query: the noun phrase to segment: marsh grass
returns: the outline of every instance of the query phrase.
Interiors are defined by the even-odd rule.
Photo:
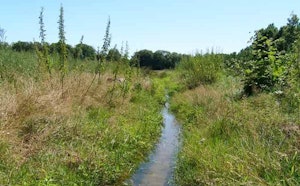
[[[114,64],[107,64],[102,74],[100,83],[91,83],[94,75],[93,70],[96,62],[90,61],[80,63],[74,60],[70,60],[69,71],[64,80],[64,92],[61,91],[60,77],[54,66],[51,78],[39,70],[36,64],[35,53],[16,53],[12,51],[1,52],[1,65],[6,69],[1,71],[0,90],[0,185],[119,185],[131,175],[152,149],[160,134],[162,119],[160,112],[162,95],[151,91],[155,88],[151,79],[146,77],[138,76],[133,72],[129,77],[125,72],[129,70],[121,65],[117,78],[126,78],[126,94],[124,94],[124,83],[109,81],[114,76],[113,72]],[[55,61],[57,57],[53,56],[51,60]],[[114,92],[110,91],[114,85]]]
[[[174,96],[171,102],[171,108],[183,125],[183,145],[178,157],[175,179],[178,185],[296,185],[300,182],[299,155],[300,142],[299,115],[282,112],[282,106],[272,94],[261,94],[248,98],[237,98],[237,94],[241,88],[240,84],[234,78],[228,77],[223,77],[221,81],[215,84],[200,86],[192,90],[188,90]]]

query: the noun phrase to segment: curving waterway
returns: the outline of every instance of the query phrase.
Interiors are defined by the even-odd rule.
[[[176,157],[177,151],[178,153],[179,141],[180,127],[176,120],[174,115],[169,112],[169,105],[167,102],[162,110],[162,114],[164,122],[164,127],[162,130],[162,134],[154,152],[150,156],[148,162],[143,163],[129,181],[129,184],[136,186],[161,186],[165,185],[166,186],[173,185],[173,173],[175,165]]]

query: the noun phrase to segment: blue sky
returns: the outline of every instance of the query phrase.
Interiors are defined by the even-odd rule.
[[[44,19],[46,31],[46,38],[47,42],[56,42],[58,39],[58,18],[60,5],[63,4],[65,11],[65,27],[67,42],[72,45],[78,44],[81,37],[84,34],[84,42],[95,47],[102,45],[108,15],[111,19],[112,47],[116,44],[120,47],[122,41],[128,41],[131,53],[143,49],[157,50],[162,49],[174,52],[185,53],[193,53],[201,50],[205,51],[209,48],[214,48],[221,52],[228,53],[240,50],[248,45],[247,43],[255,30],[265,27],[272,22],[279,27],[285,25],[289,16],[293,12],[300,17],[300,0],[294,0],[204,0],[88,0],[0,0],[0,27],[6,30],[6,42],[27,41],[39,40],[39,30],[38,17],[40,12],[40,8],[44,6]]]

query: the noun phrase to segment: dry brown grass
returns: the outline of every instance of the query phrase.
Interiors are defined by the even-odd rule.
[[[107,73],[102,75],[99,84],[97,79],[89,89],[95,74],[83,73],[79,75],[75,73],[70,73],[65,79],[64,92],[62,92],[59,76],[58,74],[54,74],[52,79],[47,79],[38,82],[33,79],[23,79],[19,77],[15,88],[12,84],[5,82],[0,86],[0,138],[14,148],[10,150],[14,159],[21,164],[29,157],[43,149],[44,145],[50,135],[61,129],[60,123],[65,122],[79,113],[84,111],[89,108],[100,107],[109,107],[108,101],[108,97],[111,93],[110,90],[114,83],[118,84],[121,83],[106,80],[112,78],[112,74]],[[120,89],[116,89],[114,93],[115,95],[113,99],[114,105],[119,105],[113,112],[124,112],[123,106],[129,102],[131,96],[129,91],[125,98],[121,96]],[[150,89],[151,84],[149,79],[140,79],[139,83],[146,89]],[[132,88],[137,82],[131,82]],[[114,121],[109,121],[109,123],[114,123]]]

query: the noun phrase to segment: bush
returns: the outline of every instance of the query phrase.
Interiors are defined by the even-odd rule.
[[[177,67],[177,70],[179,70],[183,82],[187,88],[192,89],[202,84],[211,84],[216,82],[219,77],[220,73],[221,66],[222,56],[217,54],[208,54],[204,55],[197,55],[194,57],[186,57],[182,59],[182,60]]]

